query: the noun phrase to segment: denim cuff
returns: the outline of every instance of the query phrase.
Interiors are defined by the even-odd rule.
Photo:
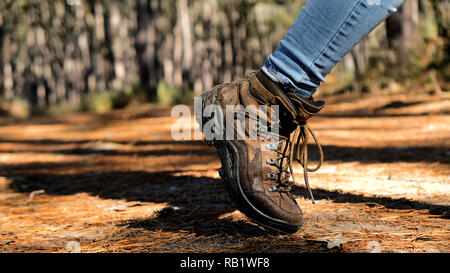
[[[291,79],[284,75],[278,71],[276,69],[269,61],[266,61],[266,62],[261,68],[262,71],[273,81],[282,85],[286,86],[294,92],[296,92],[306,97],[311,97],[317,90],[317,88],[301,84],[299,85],[294,84]]]

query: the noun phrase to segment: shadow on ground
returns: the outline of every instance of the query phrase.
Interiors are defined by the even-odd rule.
[[[172,232],[185,231],[205,236],[222,235],[237,235],[247,237],[265,236],[266,232],[257,226],[244,220],[234,221],[230,218],[219,219],[221,215],[235,211],[234,207],[229,201],[228,196],[220,180],[207,177],[196,177],[176,174],[187,171],[173,170],[174,171],[151,172],[125,172],[121,171],[109,172],[90,172],[75,174],[56,175],[42,173],[28,174],[15,174],[13,170],[7,173],[0,170],[0,174],[12,180],[10,187],[18,192],[30,192],[43,189],[48,195],[71,195],[79,193],[86,193],[106,199],[118,199],[122,200],[158,203],[169,203],[167,207],[157,213],[157,217],[144,220],[132,221],[122,224],[131,228],[142,228],[153,231],[159,230]],[[440,206],[404,199],[395,199],[384,197],[366,197],[361,195],[316,189],[313,193],[317,199],[327,199],[340,203],[357,203],[378,204],[393,209],[414,209],[418,210],[427,209],[433,214],[439,215],[449,220],[450,212],[449,206]],[[295,193],[304,196],[308,196],[306,189],[302,187],[296,187]],[[45,168],[51,169],[56,166],[52,164],[45,164]],[[197,172],[206,170],[194,170],[191,172]]]
[[[158,213],[157,217],[147,220],[133,221],[124,224],[132,228],[140,227],[151,230],[178,231],[189,231],[198,235],[237,234],[248,236],[262,236],[266,233],[255,225],[242,221],[235,222],[228,218],[218,219],[221,215],[235,211],[220,180],[204,177],[182,176],[174,176],[181,171],[175,170],[162,172],[95,172],[67,175],[50,175],[46,174],[14,175],[10,173],[7,177],[12,180],[10,187],[18,192],[30,192],[43,189],[48,195],[71,195],[79,193],[86,193],[106,199],[118,199],[122,200],[158,203],[166,203],[170,204]],[[51,169],[53,164],[47,164],[47,168]]]
[[[447,154],[446,149],[435,147],[384,147],[380,148],[366,147],[353,147],[329,145],[322,145],[324,156],[327,161],[378,163],[407,162],[436,162],[450,164],[450,158]],[[216,154],[215,150],[205,146],[202,141],[145,141],[133,142],[105,141],[109,143],[120,144],[125,144],[135,146],[137,150],[125,150],[109,149],[105,150],[100,147],[82,147],[61,149],[35,150],[19,150],[21,149],[10,150],[0,149],[0,153],[40,153],[70,155],[90,155],[92,154],[104,156],[139,156],[143,157],[152,156],[164,156],[207,155]],[[39,145],[62,145],[73,144],[80,145],[92,143],[95,145],[96,141],[92,140],[64,141],[48,139],[40,140],[16,140],[0,139],[0,143],[9,143]],[[172,149],[138,150],[142,146],[157,146],[159,145],[188,145],[192,147],[198,147],[198,149],[180,150]],[[312,160],[318,160],[317,154],[312,152],[310,158]],[[311,152],[316,149],[315,145],[308,145]]]
[[[366,196],[349,193],[344,193],[337,191],[332,191],[320,189],[314,189],[312,190],[315,200],[330,200],[336,203],[366,203],[369,207],[378,204],[390,209],[405,210],[429,210],[429,213],[433,215],[438,215],[445,219],[450,219],[450,206],[437,205],[401,198],[397,199],[388,197],[380,197]],[[292,193],[309,198],[309,194],[306,188],[297,186]]]

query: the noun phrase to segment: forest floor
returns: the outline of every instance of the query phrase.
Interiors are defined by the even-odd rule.
[[[297,199],[304,213],[305,223],[301,230],[292,235],[269,234],[246,219],[230,202],[217,173],[220,162],[215,150],[199,141],[174,141],[169,133],[175,119],[170,117],[170,109],[153,105],[143,105],[101,114],[76,114],[35,118],[22,122],[0,121],[0,252],[324,252],[450,252],[450,99],[447,95],[409,94],[383,94],[355,97],[343,94],[327,98],[328,107],[310,122],[323,146],[326,161],[321,170],[309,176],[317,203],[313,205],[302,185],[296,189]]]

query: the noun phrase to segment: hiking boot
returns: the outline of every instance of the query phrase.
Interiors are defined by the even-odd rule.
[[[295,160],[303,166],[306,185],[312,197],[308,181],[307,172],[318,170],[322,161],[322,152],[316,138],[305,122],[324,107],[325,103],[321,101],[315,101],[311,98],[307,98],[283,88],[271,81],[262,71],[246,74],[243,79],[230,83],[219,85],[202,94],[202,113],[196,113],[198,122],[207,142],[214,145],[217,149],[222,165],[219,172],[229,194],[231,200],[243,214],[255,222],[271,229],[283,232],[292,233],[297,231],[301,227],[303,215],[291,191],[295,182],[291,165]],[[307,163],[307,144],[309,132],[313,137],[318,145],[321,156],[319,165],[315,168],[308,168]],[[217,126],[210,132],[205,132],[213,119],[219,124],[229,119],[233,119],[232,139],[228,138],[230,134],[226,132],[229,128]],[[245,118],[245,125],[239,124],[238,119],[227,112],[227,106],[239,107],[240,104],[247,112],[241,113]],[[208,106],[213,106],[222,111],[214,116],[206,110]],[[248,126],[255,117],[262,119],[256,126]],[[257,111],[262,104],[270,109],[262,113]],[[237,137],[240,127],[246,138]],[[278,116],[269,110],[278,106]],[[267,124],[266,128],[260,124]],[[211,132],[215,133],[211,138]]]

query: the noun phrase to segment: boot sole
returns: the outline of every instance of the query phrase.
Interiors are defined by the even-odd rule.
[[[256,223],[269,229],[284,233],[294,233],[299,230],[302,224],[293,224],[286,221],[274,218],[258,210],[250,201],[245,194],[240,183],[238,170],[239,162],[238,153],[236,148],[230,141],[215,141],[214,144],[219,154],[221,160],[222,166],[220,173],[229,194],[230,198],[235,204],[239,210],[245,214],[249,219]]]

